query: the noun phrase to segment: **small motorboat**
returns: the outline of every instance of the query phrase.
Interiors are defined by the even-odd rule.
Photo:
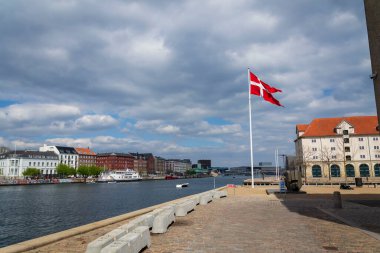
[[[189,183],[185,183],[181,184],[177,184],[176,187],[177,188],[182,188],[190,186],[189,185]]]

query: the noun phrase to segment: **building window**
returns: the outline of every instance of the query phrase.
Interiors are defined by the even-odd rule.
[[[380,158],[380,155],[379,154],[375,154],[375,158]]]
[[[348,138],[344,138],[344,143],[349,143],[349,139]]]
[[[335,151],[337,149],[335,147],[331,147],[331,151]]]
[[[312,139],[311,141],[312,143],[316,143],[316,139]]]
[[[360,158],[365,159],[365,155],[360,155]]]
[[[350,152],[350,147],[345,147],[345,152]]]
[[[331,177],[340,177],[340,167],[338,165],[334,164],[331,166]]]
[[[318,165],[313,165],[312,168],[312,176],[315,177],[322,177],[321,171],[321,167]]]
[[[332,159],[336,159],[337,158],[336,155],[332,155]]]
[[[364,150],[364,146],[359,146],[360,151],[361,150]]]
[[[380,164],[375,164],[374,169],[375,177],[380,177]]]
[[[379,150],[379,146],[374,146],[374,149]]]
[[[317,148],[312,148],[312,151],[317,151]]]
[[[316,160],[318,159],[318,156],[313,156],[313,159]]]
[[[333,142],[335,142],[335,139],[330,139],[331,144]]]
[[[373,141],[378,141],[378,137],[373,137]]]
[[[361,137],[358,138],[359,141],[363,141],[363,138]]]
[[[351,164],[347,164],[346,167],[346,176],[349,177],[355,177],[355,173],[354,166]]]
[[[348,130],[343,130],[343,135],[348,135]]]
[[[351,161],[351,156],[346,156],[346,161]]]
[[[363,177],[368,177],[370,176],[369,171],[369,166],[366,164],[362,164],[359,166],[360,176]]]

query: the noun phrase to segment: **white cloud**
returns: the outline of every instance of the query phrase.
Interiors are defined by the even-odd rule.
[[[75,127],[81,130],[93,130],[104,129],[112,127],[117,125],[118,121],[114,118],[108,115],[84,115],[78,119],[74,122]]]
[[[0,117],[1,121],[12,122],[33,122],[44,121],[49,120],[53,118],[58,119],[64,119],[79,115],[80,111],[78,107],[69,105],[45,104],[28,104],[17,104],[11,105],[5,108],[0,108]]]
[[[286,140],[294,138],[294,126],[298,123],[306,123],[314,118],[355,114],[374,114],[373,84],[368,77],[371,73],[364,13],[361,1],[338,1],[330,0],[319,2],[308,0],[295,2],[246,0],[226,1],[127,1],[111,0],[106,2],[68,1],[37,1],[32,5],[24,1],[13,1],[1,8],[0,65],[0,114],[0,142],[10,145],[16,140],[21,145],[29,146],[48,141],[71,145],[90,146],[102,151],[143,151],[179,158],[183,155],[190,158],[210,156],[219,165],[243,165],[249,163],[248,134],[248,101],[246,68],[249,67],[266,82],[284,91],[275,95],[286,107],[278,108],[257,98],[252,99],[255,149],[255,160],[273,160],[272,147],[278,146],[288,153],[293,153],[293,145]],[[15,9],[25,11],[20,15],[13,15]]]
[[[156,128],[156,130],[158,133],[167,134],[176,134],[180,132],[180,128],[176,126],[172,125],[162,125],[164,126],[160,126]]]
[[[350,12],[336,12],[334,13],[333,14],[331,19],[330,19],[328,24],[332,25],[331,26],[345,29],[348,28],[353,29],[351,28],[356,27],[359,25],[359,21],[357,17],[354,13]]]

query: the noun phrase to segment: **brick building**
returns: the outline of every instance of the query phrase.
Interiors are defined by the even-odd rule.
[[[98,155],[97,153],[96,164],[98,166],[104,168],[108,170],[118,170],[133,169],[134,167],[134,158],[131,154],[125,153],[99,153]]]
[[[155,174],[159,175],[163,175],[167,174],[165,172],[165,159],[161,157],[154,157],[154,162]]]
[[[130,153],[134,158],[134,164],[133,169],[138,172],[141,176],[145,176],[148,174],[147,169],[147,162],[146,158],[143,154],[135,153]]]
[[[96,153],[88,148],[75,148],[76,152],[77,152],[79,157],[78,160],[78,167],[82,165],[85,166],[95,166],[96,164]]]

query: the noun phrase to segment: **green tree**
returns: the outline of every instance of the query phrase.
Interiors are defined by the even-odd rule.
[[[90,167],[88,166],[82,165],[78,167],[77,172],[80,175],[86,178],[90,175]]]
[[[89,169],[89,175],[94,176],[96,176],[100,175],[100,174],[103,170],[103,168],[96,166],[90,166]]]
[[[57,167],[56,170],[57,168],[57,174],[61,176],[62,177],[66,177],[70,175],[74,175],[76,174],[76,170],[73,168],[65,164],[60,163]]]
[[[190,170],[186,170],[185,174],[188,175],[195,175],[196,173],[195,169],[188,169]]]
[[[24,176],[35,177],[41,174],[41,171],[39,169],[35,168],[28,168],[22,173]]]

